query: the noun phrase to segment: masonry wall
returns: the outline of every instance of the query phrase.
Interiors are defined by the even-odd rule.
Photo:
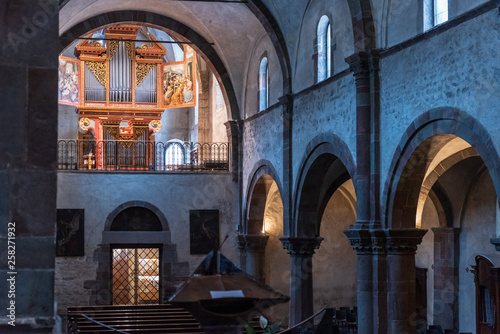
[[[54,299],[53,295],[54,271],[55,212],[57,150],[56,145],[57,117],[57,56],[58,2],[54,0],[44,1],[41,5],[37,2],[20,0],[15,2],[0,2],[0,31],[0,97],[2,104],[0,119],[0,241],[2,247],[0,265],[0,292],[0,306],[3,311],[0,320],[0,333],[51,333],[54,322]],[[8,255],[12,255],[12,247],[8,249],[10,236],[11,246],[15,245],[15,261],[9,263]],[[7,279],[13,276],[8,272],[16,272],[14,286]],[[12,293],[16,294],[11,299],[7,296]],[[44,194],[44,200],[40,200],[40,194]],[[13,305],[14,311],[6,310]]]
[[[500,63],[496,60],[500,43],[500,22],[498,18],[498,10],[493,10],[442,33],[431,37],[381,60],[381,133],[380,137],[381,157],[381,185],[385,184],[391,162],[397,147],[406,130],[419,115],[434,108],[448,106],[459,108],[472,116],[484,126],[490,135],[498,152],[500,143],[500,132],[497,124],[498,106],[500,102],[500,95],[496,93],[500,88]]]
[[[67,305],[89,305],[90,291],[84,288],[84,281],[96,280],[97,263],[94,254],[102,239],[105,220],[112,211],[122,204],[131,201],[145,201],[157,207],[164,215],[168,222],[172,243],[176,245],[179,262],[188,262],[190,273],[194,270],[205,256],[199,255],[190,255],[189,226],[189,210],[219,209],[220,229],[220,241],[229,236],[221,250],[230,260],[238,263],[235,222],[238,218],[237,189],[231,175],[224,173],[214,173],[208,174],[194,173],[150,174],[140,173],[90,173],[58,172],[57,209],[84,209],[85,221],[85,255],[81,257],[56,257],[55,298],[58,302],[59,313],[63,313]]]
[[[294,105],[292,141],[293,139],[293,174],[295,179],[299,172],[300,165],[305,157],[307,146],[312,139],[320,134],[325,133],[335,134],[348,145],[353,159],[355,159],[356,139],[355,85],[353,76],[349,74],[337,80],[321,84],[306,92],[296,97]],[[296,181],[294,178],[294,185]]]
[[[79,129],[78,120],[78,116],[76,112],[76,107],[68,105],[58,104],[58,132],[57,130],[58,139],[69,139],[74,140],[78,139],[78,127]]]
[[[281,178],[283,173],[283,142],[282,138],[283,128],[283,114],[281,106],[272,109],[268,112],[250,121],[245,121],[243,132],[243,148],[244,152],[243,159],[243,190],[245,195],[248,188],[248,182],[253,175],[250,175],[258,160],[265,159],[271,162],[276,170],[278,176]],[[244,196],[243,203],[247,202]]]
[[[423,33],[424,29],[423,4],[428,1],[416,0],[408,0],[404,1],[379,1],[374,4],[374,15],[376,23],[376,29],[380,36],[380,47],[390,47],[414,37],[419,34]],[[454,0],[449,2],[448,14],[450,20],[482,4],[487,2],[487,0]]]

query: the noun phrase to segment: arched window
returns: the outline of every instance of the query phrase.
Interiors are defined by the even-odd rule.
[[[331,26],[329,18],[325,15],[321,17],[321,18],[318,24],[317,31],[317,81],[319,82],[331,76],[332,69],[331,38]]]
[[[267,57],[263,57],[260,63],[259,72],[259,111],[263,111],[263,110],[267,109],[268,105],[269,95],[268,87],[269,79],[269,74],[268,61]]]
[[[448,21],[448,0],[423,0],[423,11],[424,11],[423,15],[424,19],[424,31],[428,30],[435,26]]]
[[[183,145],[183,143],[179,141],[171,141],[167,143],[167,147],[165,153],[165,164],[168,166],[176,166],[181,165],[185,163],[185,151]]]

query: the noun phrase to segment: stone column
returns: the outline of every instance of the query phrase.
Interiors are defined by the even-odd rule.
[[[239,257],[240,261],[239,262],[239,266],[242,270],[246,271],[246,242],[245,238],[243,234],[238,234],[237,237],[237,241],[239,253]]]
[[[317,248],[318,249],[323,238],[319,237],[313,238],[285,237],[280,239],[283,245],[283,248],[287,250],[291,257],[291,264],[289,318],[289,325],[290,327],[313,315],[313,284],[312,261],[312,256]]]
[[[225,123],[228,139],[229,144],[229,148],[228,152],[229,156],[230,170],[234,175],[233,180],[237,181],[238,177],[239,167],[240,156],[242,155],[240,144],[242,142],[241,137],[241,131],[242,121],[230,120]]]
[[[381,229],[371,230],[372,240],[372,263],[373,271],[372,269],[373,307],[372,311],[373,317],[373,325],[374,333],[383,334],[387,334],[387,259],[386,246],[385,231]]]
[[[247,272],[261,282],[265,284],[265,275],[264,271],[265,267],[265,248],[267,244],[269,237],[268,235],[245,235],[246,243],[247,254],[246,263]]]
[[[372,264],[372,250],[371,235],[368,229],[351,229],[344,232],[349,239],[353,247],[357,253],[357,296],[358,318],[358,334],[369,334],[374,333],[373,328],[373,296],[372,273],[373,269]]]
[[[356,174],[353,180],[356,189],[357,203],[357,228],[367,227],[374,228],[380,228],[380,202],[379,198],[380,190],[380,157],[379,118],[380,110],[379,65],[379,50],[370,50],[369,51],[359,52],[345,59],[355,77],[356,91],[356,159],[357,165]]]
[[[380,229],[376,230],[362,229],[356,229],[354,227],[344,232],[349,239],[353,247],[357,252],[357,296],[358,318],[358,333],[369,334],[373,333],[386,334],[387,330],[387,270],[385,244],[385,231]]]
[[[373,236],[376,245],[372,245],[372,240],[371,230],[381,228],[380,217],[380,107],[379,50],[369,50],[356,53],[346,59],[355,78],[356,92],[356,157],[357,167],[353,182],[356,189],[357,203],[357,221],[349,230],[345,232],[358,254],[358,320],[358,333],[385,333],[385,315],[384,310],[379,308],[385,306],[385,250],[383,245],[380,252],[377,245],[380,241],[378,236]],[[383,236],[381,240],[386,240]]]
[[[432,228],[434,235],[434,325],[441,325],[443,329],[456,329],[458,332],[458,294],[459,284],[458,280],[459,256],[459,237],[460,229],[456,228]]]
[[[265,266],[265,248],[267,244],[269,237],[268,235],[238,235],[240,245],[244,245],[245,253],[245,265],[244,270],[250,275],[256,278],[259,282],[265,283],[265,276],[264,272]]]
[[[2,17],[0,24],[0,99],[2,103],[0,119],[0,243],[2,247],[0,265],[0,306],[1,310],[0,333],[51,333],[54,325],[54,283],[56,219],[57,163],[57,78],[59,43],[58,38],[58,0],[37,1],[20,0],[14,2],[0,1],[0,10]],[[8,262],[8,255],[14,255],[12,247],[8,253],[9,236],[11,246],[15,245],[15,262]],[[16,279],[7,282],[12,276]]]
[[[287,93],[278,100],[282,104],[283,112],[283,170],[283,184],[282,182],[283,189],[282,198],[284,210],[283,215],[283,221],[284,235],[290,235],[291,233],[288,226],[292,226],[291,222],[293,203],[293,158],[292,154],[293,150],[293,142],[292,138],[293,130],[293,122],[294,102],[293,95]]]
[[[387,333],[392,334],[411,333],[415,333],[416,329],[415,317],[416,313],[416,287],[415,254],[418,245],[421,241],[427,230],[415,229],[393,229],[385,231],[386,237],[388,284]]]
[[[212,139],[211,128],[212,130],[211,121],[210,96],[209,77],[209,70],[200,70],[200,78],[201,80],[198,93],[198,143],[211,143]]]

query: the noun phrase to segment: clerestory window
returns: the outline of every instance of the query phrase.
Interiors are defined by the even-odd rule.
[[[317,31],[317,82],[322,81],[331,76],[332,68],[331,26],[329,18],[325,15],[321,17],[321,18],[318,24]]]
[[[260,63],[259,72],[259,76],[258,80],[259,84],[259,111],[262,111],[268,108],[269,94],[268,83],[269,85],[269,72],[268,61],[267,57],[263,57]]]
[[[423,6],[424,28],[425,32],[433,27],[448,21],[449,15],[448,4],[448,0],[424,0]]]

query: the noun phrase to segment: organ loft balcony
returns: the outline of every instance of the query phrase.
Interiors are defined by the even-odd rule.
[[[58,169],[76,171],[152,171],[157,172],[180,171],[229,171],[229,145],[225,124],[227,120],[227,110],[216,78],[203,59],[195,51],[188,42],[179,41],[166,32],[149,27],[128,24],[109,26],[80,37],[59,56],[59,118]]]

